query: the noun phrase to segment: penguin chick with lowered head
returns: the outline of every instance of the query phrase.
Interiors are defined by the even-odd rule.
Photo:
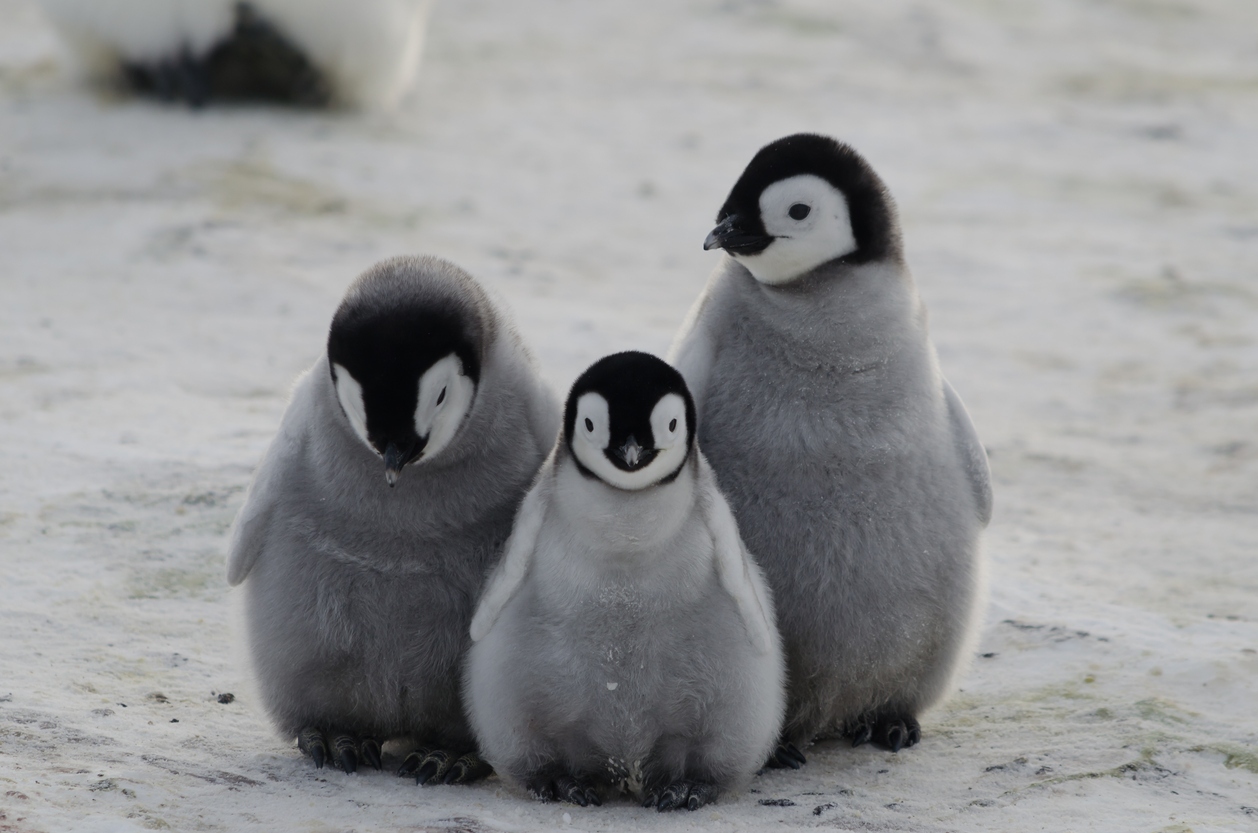
[[[662,361],[645,353],[627,352],[600,359],[576,381],[567,399],[564,433],[522,505],[505,556],[490,578],[473,619],[464,696],[482,752],[500,773],[540,799],[600,804],[599,785],[626,787],[649,807],[698,809],[726,790],[741,788],[762,765],[778,737],[784,701],[782,660],[769,591],[738,535],[737,526],[694,439],[694,409],[682,376]]]
[[[298,742],[320,768],[326,759],[352,772],[361,760],[379,768],[382,742],[406,738],[418,746],[401,770],[426,783],[472,780],[489,772],[474,750],[460,695],[460,675],[475,596],[508,537],[514,513],[558,432],[559,405],[539,380],[531,358],[507,319],[472,278],[445,260],[430,258],[398,258],[377,264],[353,283],[331,322],[326,355],[299,380],[280,428],[248,491],[233,530],[227,578],[232,585],[243,583],[248,641],[262,699],[279,732]]]
[[[728,252],[693,308],[670,354],[693,391],[699,415],[699,439],[734,512],[748,547],[759,558],[775,594],[788,667],[789,693],[783,741],[770,763],[797,767],[805,761],[799,750],[819,734],[846,733],[856,745],[872,740],[895,751],[920,739],[919,714],[942,696],[966,652],[983,595],[979,535],[990,519],[992,498],[986,456],[962,402],[943,376],[927,332],[926,315],[903,256],[895,205],[877,174],[853,149],[827,137],[799,133],[760,149],[734,186],[704,247]]]

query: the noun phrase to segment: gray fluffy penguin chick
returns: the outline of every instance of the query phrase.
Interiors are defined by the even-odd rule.
[[[927,316],[905,262],[894,203],[879,177],[855,150],[828,137],[800,133],[774,142],[759,150],[730,193],[704,246],[727,251],[669,352],[694,394],[699,416],[699,439],[735,514],[747,546],[756,555],[773,589],[787,661],[789,686],[785,735],[769,764],[796,768],[806,760],[799,751],[819,735],[847,734],[856,746],[871,740],[894,751],[920,740],[919,714],[943,696],[967,652],[985,592],[979,537],[991,517],[992,497],[986,456],[961,400],[942,375],[927,329]]]
[[[601,804],[597,788],[608,786],[631,790],[647,807],[697,809],[727,790],[741,789],[760,767],[778,739],[784,705],[784,666],[768,586],[740,540],[736,523],[694,441],[694,410],[683,378],[660,358],[628,351],[599,360],[576,381],[567,400],[564,433],[522,505],[504,558],[490,577],[473,620],[464,695],[482,752],[500,773],[539,799]]]
[[[352,284],[331,322],[326,354],[298,380],[278,433],[254,477],[232,532],[227,581],[243,585],[248,642],[263,704],[281,735],[294,738],[320,768],[326,759],[350,772],[364,761],[379,769],[382,742],[407,738],[417,746],[398,771],[435,784],[474,780],[490,771],[477,755],[460,696],[461,671],[475,599],[486,574],[500,556],[519,504],[558,434],[559,404],[538,377],[532,358],[508,319],[470,276],[448,262],[433,257],[404,257],[378,263]]]

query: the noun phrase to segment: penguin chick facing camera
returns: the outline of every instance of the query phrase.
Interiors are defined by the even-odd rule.
[[[228,583],[242,586],[247,639],[262,702],[280,734],[297,742],[319,768],[327,762],[353,773],[362,762],[381,769],[381,744],[396,739],[415,746],[398,771],[425,783],[466,782],[488,774],[464,714],[459,685],[474,601],[486,573],[502,553],[516,510],[559,431],[559,404],[539,379],[532,359],[508,319],[471,277],[445,260],[408,256],[380,262],[351,284],[330,325],[326,354],[298,381],[280,427],[246,495],[231,535]]]
[[[944,378],[929,337],[924,309],[905,261],[894,203],[880,178],[855,150],[828,137],[801,133],[772,142],[757,153],[729,194],[703,247],[726,251],[669,353],[693,391],[699,418],[698,437],[752,552],[756,552],[775,595],[790,680],[784,736],[770,764],[798,768],[805,760],[801,750],[817,736],[845,734],[857,745],[871,741],[895,751],[919,742],[918,714],[942,698],[967,654],[984,593],[979,537],[991,517],[992,496],[986,455],[961,399]]]
[[[114,83],[142,94],[197,107],[213,102],[264,101],[312,107],[331,105],[377,109],[393,108],[409,88],[418,70],[431,0],[160,0],[38,0],[65,42],[80,74],[92,80]]]
[[[741,789],[763,764],[778,737],[784,704],[783,662],[769,588],[741,540],[736,523],[695,440],[693,403],[682,376],[658,357],[627,351],[598,360],[577,379],[568,396],[563,434],[521,506],[504,558],[491,574],[472,621],[465,689],[470,718],[483,753],[498,772],[538,799],[597,805],[603,788],[626,790],[657,810],[702,807],[725,791]]]

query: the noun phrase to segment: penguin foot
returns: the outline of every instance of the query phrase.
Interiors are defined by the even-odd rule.
[[[766,762],[764,767],[777,769],[786,768],[797,770],[807,762],[805,755],[791,742],[781,742],[771,754]]]
[[[398,771],[398,776],[415,775],[417,785],[431,784],[461,784],[470,783],[484,778],[493,772],[492,767],[475,752],[470,752],[460,756],[446,749],[422,747],[408,754]]]
[[[349,734],[340,732],[327,734],[313,727],[307,727],[298,733],[299,748],[313,759],[316,768],[322,769],[327,761],[348,773],[355,773],[360,761],[365,762],[378,770],[381,769],[381,747],[379,741],[369,737],[361,739]]]
[[[373,738],[361,738],[359,742],[359,752],[363,760],[378,771],[382,770],[381,745],[377,739]]]
[[[852,740],[853,748],[868,743],[885,748],[894,753],[917,744],[921,738],[920,724],[912,715],[868,715],[860,718],[849,727],[848,733]]]
[[[560,775],[552,777],[548,775],[539,775],[526,784],[526,791],[534,798],[542,802],[563,801],[585,807],[590,805],[601,806],[601,801],[594,789],[580,779],[570,775]]]
[[[714,801],[718,793],[718,789],[714,784],[683,779],[674,782],[661,790],[652,790],[648,792],[643,803],[644,807],[654,807],[660,812],[683,808],[692,811]]]
[[[299,731],[298,738],[299,749],[312,757],[315,767],[321,770],[328,757],[328,744],[322,733],[317,729],[308,727]]]

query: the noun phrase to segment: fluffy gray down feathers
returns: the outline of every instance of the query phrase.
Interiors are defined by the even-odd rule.
[[[481,751],[503,777],[525,786],[547,769],[624,788],[637,794],[684,777],[730,789],[742,788],[765,761],[777,737],[784,705],[782,656],[767,584],[742,545],[732,518],[703,457],[695,452],[674,481],[630,493],[581,475],[561,439],[522,508],[511,546],[488,583],[476,620],[466,676],[466,698]]]
[[[733,259],[726,256],[693,309],[669,356],[690,385],[698,413],[700,442],[733,509],[746,544],[759,561],[774,592],[788,667],[789,694],[785,739],[801,747],[818,734],[837,733],[859,717],[880,713],[918,714],[944,694],[965,653],[984,590],[978,536],[992,514],[987,458],[960,400],[942,376],[927,331],[925,313],[908,270],[898,258],[858,265],[829,261],[785,287],[765,286]]]
[[[279,431],[256,474],[232,532],[228,574],[230,584],[242,583],[249,645],[262,701],[280,733],[291,738],[304,727],[336,728],[383,740],[402,737],[470,749],[472,743],[458,689],[473,604],[488,569],[497,561],[519,503],[558,432],[558,404],[539,379],[530,356],[512,326],[468,275],[437,258],[400,258],[380,264],[367,274],[384,274],[441,303],[455,303],[479,321],[483,362],[475,400],[453,442],[430,461],[408,467],[394,489],[385,484],[382,461],[356,436],[337,400],[325,356],[299,379]],[[351,292],[389,292],[390,280],[355,284]]]

